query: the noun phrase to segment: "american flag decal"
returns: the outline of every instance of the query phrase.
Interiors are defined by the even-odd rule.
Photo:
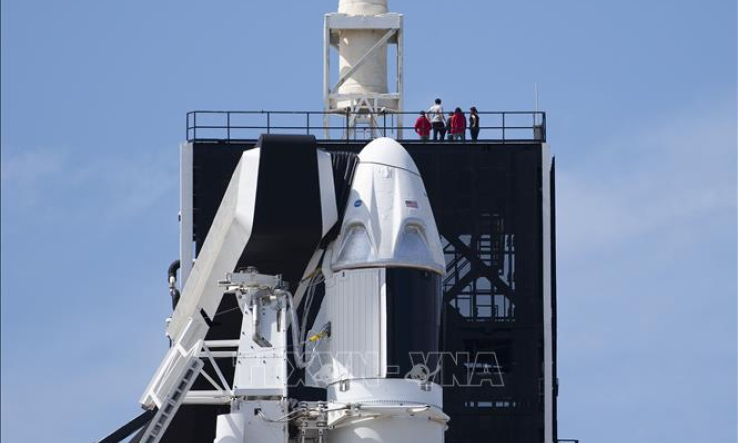
[[[418,202],[414,200],[405,200],[405,203],[406,207],[411,208],[418,209]]]

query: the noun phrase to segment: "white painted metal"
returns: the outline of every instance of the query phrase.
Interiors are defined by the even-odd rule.
[[[269,401],[263,400],[248,401],[238,400],[232,405],[232,413],[218,416],[216,428],[216,438],[213,443],[288,443],[287,421],[277,420],[287,414],[287,406],[285,402],[276,400]]]
[[[376,267],[407,267],[432,271],[441,274],[445,274],[445,263],[440,238],[424,184],[412,159],[404,148],[393,139],[381,138],[370,142],[361,152],[340,235],[337,241],[332,263],[333,270]]]
[[[335,425],[335,429],[330,430],[329,437],[331,443],[403,443],[413,442],[434,443],[443,443],[447,416],[441,412],[430,408],[408,406],[410,407],[380,408],[374,405],[362,406],[356,417],[348,417]]]
[[[340,62],[340,78],[331,90],[331,93],[351,94],[362,95],[366,93],[383,94],[388,92],[386,76],[379,82],[373,79],[380,77],[375,73],[367,73],[369,66],[377,70],[377,57],[384,63],[382,73],[386,73],[387,42],[395,36],[396,30],[390,30],[380,37],[372,35],[366,35],[360,31],[347,30],[342,33],[339,47],[345,46],[351,49],[351,55],[360,54],[349,61],[348,55],[341,53]],[[366,47],[359,52],[357,48],[359,39],[369,37]],[[359,71],[366,63],[367,69]],[[378,34],[378,31],[373,31]]]
[[[370,16],[360,16],[360,17],[334,13],[326,15],[327,25],[331,33],[330,35],[331,39],[330,43],[336,46],[338,45],[340,31],[345,30],[380,29],[388,30],[393,29],[400,29],[402,26],[402,14],[392,13],[387,13],[382,15]],[[389,42],[394,44],[394,41]]]
[[[343,14],[368,16],[375,15],[384,14],[388,12],[388,7],[387,0],[339,0],[338,12]]]
[[[228,291],[234,293],[243,314],[241,333],[239,341],[230,414],[218,416],[215,443],[286,443],[288,438],[287,422],[281,419],[287,413],[287,336],[286,309],[291,305],[288,301],[289,293],[281,289],[282,283],[279,277],[262,275],[253,270],[249,272],[229,274],[227,280]],[[218,395],[214,400],[223,399]]]
[[[354,379],[347,382],[338,382],[331,385],[327,388],[327,400],[331,402],[351,404],[373,402],[391,404],[406,403],[404,404],[428,405],[441,408],[443,404],[442,389],[439,385],[418,380],[406,379]]]
[[[180,288],[183,288],[188,278],[192,268],[194,256],[193,243],[193,204],[192,200],[193,194],[193,144],[188,142],[180,145],[180,211],[179,215],[180,229]]]
[[[551,267],[552,259],[551,216],[550,209],[551,205],[550,194],[551,190],[550,183],[550,171],[552,162],[550,149],[547,143],[542,143],[542,197],[541,201],[542,207],[542,237],[543,255],[542,259],[543,267],[542,271],[543,287],[544,356],[544,434],[545,432],[544,443],[554,443],[553,425],[553,409],[555,390],[554,385],[556,381],[553,378],[553,331],[552,280]]]
[[[234,378],[234,394],[238,397],[278,397],[282,398],[287,396],[287,342],[285,309],[287,304],[283,297],[269,292],[260,294],[258,290],[237,294],[243,307],[244,315]],[[255,340],[256,332],[268,345]],[[259,319],[258,323],[253,320]]]
[[[353,71],[349,78],[340,86],[338,92],[344,94],[361,94],[366,93],[383,94],[388,92],[387,79],[387,51],[386,42],[394,35],[393,31],[386,33],[376,30],[344,30],[341,34],[339,42],[339,71],[343,77],[345,72],[349,71],[361,60],[365,60],[363,68]],[[340,102],[338,107],[343,107]],[[343,105],[348,106],[349,102]]]
[[[185,399],[187,393],[202,369],[203,363],[199,358],[203,340],[198,339],[207,328],[201,318],[189,320],[180,337],[173,344],[140,401],[146,409],[156,409],[156,413],[144,431],[142,441],[149,443],[157,443],[163,436],[177,411]],[[183,344],[194,342],[193,346],[187,346]]]
[[[387,42],[395,33],[393,29],[386,33],[379,29],[364,28],[362,29],[345,29],[340,33],[338,46],[339,58],[339,71],[341,76],[344,80],[336,92],[343,94],[388,94],[387,77]],[[387,0],[339,0],[338,13],[353,17],[377,16],[388,12]],[[336,104],[338,108],[351,106],[350,100]],[[363,69],[355,69],[359,64],[363,65]]]
[[[188,391],[196,379],[202,368],[203,362],[198,359],[187,359],[186,367],[184,365],[184,372],[177,378],[177,382],[167,394],[158,404],[155,415],[147,426],[140,440],[149,443],[158,443],[164,436],[168,427],[182,404]]]
[[[349,110],[352,116],[349,123],[349,132],[359,125],[366,125],[371,131],[372,137],[379,137],[377,116],[384,111],[402,111],[403,75],[403,20],[402,15],[387,12],[387,0],[340,0],[338,13],[326,14],[324,37],[324,104],[326,113],[344,113]],[[388,45],[397,45],[397,73],[395,83],[396,92],[389,91],[387,60]],[[331,46],[338,50],[339,68],[339,78],[335,85],[331,86]],[[402,116],[397,114],[395,122],[396,126],[402,126]],[[326,114],[324,123],[326,127],[330,126],[330,116]],[[326,128],[326,138],[331,134]]]
[[[327,317],[331,323],[331,334],[326,350],[333,358],[320,371],[321,376],[319,382],[323,386],[340,380],[362,378],[382,378],[386,373],[386,368],[382,368],[383,356],[386,352],[386,345],[382,341],[382,325],[385,314],[382,310],[382,289],[385,284],[385,270],[381,268],[340,271],[334,274],[332,284],[326,287],[326,297]]]
[[[207,332],[207,326],[201,317],[190,318],[190,319],[167,353],[164,359],[146,389],[140,401],[145,408],[161,407],[164,398],[170,394],[180,382],[188,368],[191,361],[198,360],[203,341],[201,337]]]
[[[172,316],[167,332],[170,338],[176,339],[189,318],[198,315],[201,309],[212,319],[223,296],[223,288],[217,284],[226,274],[233,271],[250,237],[254,214],[258,176],[260,149],[252,149],[244,153],[234,173],[201,251],[189,278],[183,288],[180,301]]]
[[[228,405],[234,400],[230,393],[225,394],[220,390],[198,390],[194,391],[190,390],[187,394],[182,404],[199,405]]]
[[[334,412],[329,413],[329,425],[333,427],[329,435],[331,443],[364,443],[368,441],[387,443],[405,443],[411,441],[442,443],[444,439],[444,434],[449,417],[442,411],[442,390],[439,385],[425,383],[416,380],[394,379],[375,379],[373,380],[354,380],[336,383],[328,388],[327,395],[329,406]]]

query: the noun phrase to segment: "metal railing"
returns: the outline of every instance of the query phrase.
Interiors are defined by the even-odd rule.
[[[265,133],[302,134],[313,135],[317,138],[343,141],[366,140],[384,136],[406,141],[419,139],[413,128],[415,121],[419,115],[417,112],[380,112],[373,115],[316,111],[220,111],[199,110],[188,112],[186,118],[186,141],[207,140],[252,140]],[[479,141],[546,141],[546,113],[537,111],[487,111],[478,113],[480,117]],[[468,128],[465,134],[467,140],[470,139]],[[404,125],[399,122],[405,120]]]

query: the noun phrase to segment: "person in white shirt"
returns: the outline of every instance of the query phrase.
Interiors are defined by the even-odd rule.
[[[437,142],[440,133],[440,140],[443,141],[445,137],[446,129],[446,123],[444,114],[443,109],[441,105],[441,99],[437,98],[434,105],[430,107],[427,114],[431,121],[432,126],[433,130],[433,140]]]

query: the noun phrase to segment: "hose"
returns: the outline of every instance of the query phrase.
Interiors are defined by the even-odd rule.
[[[168,280],[168,284],[172,301],[172,309],[175,310],[180,299],[180,292],[176,285],[177,281],[177,272],[181,267],[180,260],[174,260],[170,265],[167,272]]]
[[[285,291],[286,295],[292,328],[293,351],[295,358],[295,363],[300,370],[310,366],[315,356],[314,353],[309,361],[305,361],[307,334],[306,328],[307,326],[307,320],[314,298],[314,294],[317,286],[324,281],[324,277],[322,273],[316,273],[310,279],[305,296],[303,316],[303,321],[298,321],[297,313],[292,294]]]

